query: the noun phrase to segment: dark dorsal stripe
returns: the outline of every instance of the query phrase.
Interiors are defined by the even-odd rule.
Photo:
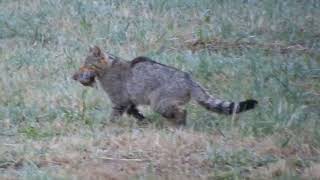
[[[142,56],[138,56],[140,57],[137,57],[131,61],[130,60],[131,68],[135,66],[135,65],[140,63],[143,62],[147,62],[151,63],[156,64],[167,67],[168,68],[173,69],[177,71],[184,72],[174,67],[163,64],[150,59],[150,58]]]
[[[147,61],[152,62],[152,60],[150,60],[150,59],[146,57],[141,56],[139,57],[134,58],[130,63],[132,68],[133,67],[137,64],[142,62],[146,62]]]

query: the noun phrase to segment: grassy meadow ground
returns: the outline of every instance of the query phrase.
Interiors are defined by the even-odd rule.
[[[81,0],[0,0],[0,179],[320,179],[320,0],[171,0],[120,0],[91,1]],[[142,110],[153,122],[144,127],[138,126],[131,117],[124,117],[116,123],[107,122],[111,104],[101,88],[85,88],[71,79],[71,75],[81,64],[90,46],[95,44],[114,54],[129,60],[139,55],[148,56],[159,62],[176,67],[191,74],[213,94],[237,101],[252,97],[259,101],[259,108],[235,117],[229,117],[208,112],[194,103],[188,105],[188,126],[182,129],[174,129],[146,106]],[[107,123],[107,128],[100,130],[103,121]]]

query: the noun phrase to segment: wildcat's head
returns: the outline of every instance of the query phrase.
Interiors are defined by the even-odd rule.
[[[86,57],[84,63],[77,72],[76,71],[72,77],[74,80],[79,81],[82,85],[87,86],[92,86],[95,82],[97,76],[100,76],[104,69],[107,67],[108,63],[108,58],[106,58],[104,54],[98,46],[93,46],[95,47],[90,47],[89,52],[89,53]]]

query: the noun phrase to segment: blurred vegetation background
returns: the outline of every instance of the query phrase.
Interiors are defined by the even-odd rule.
[[[319,163],[320,141],[320,1],[316,0],[180,0],[152,0],[148,1],[128,0],[98,0],[94,1],[78,0],[0,0],[0,140],[0,170],[5,177],[40,178],[54,178],[50,170],[43,171],[40,166],[33,166],[37,161],[27,157],[35,157],[38,151],[33,149],[16,152],[12,156],[12,149],[4,144],[31,142],[50,142],[54,139],[75,134],[82,138],[86,137],[99,138],[97,134],[104,133],[98,130],[102,122],[106,122],[113,128],[113,123],[108,123],[110,104],[108,98],[101,89],[83,87],[71,79],[71,75],[82,63],[90,45],[98,45],[107,51],[128,60],[140,55],[148,56],[157,61],[188,72],[212,93],[227,99],[238,101],[248,98],[253,98],[259,100],[259,106],[256,110],[245,113],[235,118],[213,114],[193,103],[188,106],[188,122],[187,129],[195,133],[207,133],[218,132],[227,138],[233,136],[256,139],[274,137],[280,148],[303,149],[306,145],[310,154],[306,157],[295,154],[301,172],[294,168],[279,174],[275,173],[276,177],[304,177],[312,165]],[[234,154],[224,154],[222,163],[215,166],[206,166],[209,172],[217,172],[213,175],[209,173],[204,177],[225,178],[243,177],[243,171],[221,168],[229,163],[234,164]],[[157,129],[153,134],[165,136],[166,129],[162,118],[145,107],[142,111],[154,121],[146,131]],[[127,133],[133,133],[131,129],[139,129],[132,118],[125,117],[118,124],[120,129]],[[250,157],[244,164],[238,163],[237,167],[252,167],[255,161],[254,153],[244,154],[240,153],[240,157]],[[102,134],[100,138],[116,137],[118,132],[111,131],[106,134]],[[18,165],[19,158],[25,161],[22,169],[7,170]],[[201,177],[191,172],[189,177]],[[182,174],[188,174],[185,170],[179,169]],[[283,157],[274,157],[275,162]],[[177,138],[175,133],[171,138]]]

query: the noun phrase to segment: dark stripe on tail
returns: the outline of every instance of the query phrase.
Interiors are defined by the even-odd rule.
[[[255,107],[258,103],[258,101],[251,99],[248,100],[240,102],[238,106],[236,111],[234,112],[239,113],[252,109],[255,108]],[[235,103],[233,101],[230,106],[230,109],[229,114],[232,114],[234,110]]]

